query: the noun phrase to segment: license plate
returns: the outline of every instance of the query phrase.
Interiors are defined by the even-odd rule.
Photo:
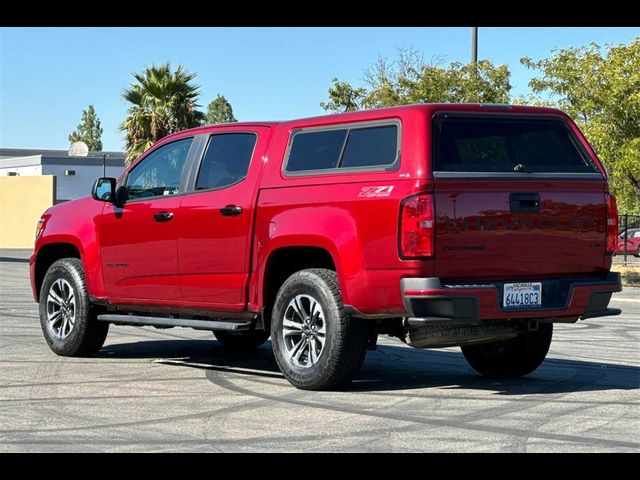
[[[542,284],[539,282],[530,282],[526,283],[510,283],[504,285],[503,300],[503,308],[508,309],[522,309],[536,307],[541,307],[541,296]]]

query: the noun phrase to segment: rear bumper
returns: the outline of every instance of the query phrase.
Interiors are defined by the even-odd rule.
[[[437,323],[441,322],[472,323],[482,320],[501,320],[535,318],[577,319],[583,319],[620,314],[621,310],[609,308],[608,305],[612,294],[621,290],[621,282],[619,273],[610,272],[605,279],[581,278],[550,280],[542,281],[542,307],[523,310],[505,310],[501,308],[504,282],[484,282],[471,285],[453,284],[443,284],[439,278],[401,278],[401,291],[405,307],[416,323]]]

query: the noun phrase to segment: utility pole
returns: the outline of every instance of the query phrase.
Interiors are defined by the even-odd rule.
[[[477,45],[478,37],[478,27],[472,27],[472,39],[471,50],[472,48],[471,55],[471,63],[476,64],[478,60],[478,48],[477,50],[478,43]]]

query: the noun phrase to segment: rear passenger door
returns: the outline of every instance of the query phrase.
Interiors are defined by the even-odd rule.
[[[211,310],[240,312],[245,309],[254,213],[254,209],[270,131],[269,127],[253,127],[249,129],[231,130],[227,129],[210,135],[205,141],[205,147],[201,159],[193,168],[189,182],[189,193],[182,198],[178,219],[178,252],[182,293],[185,301]]]

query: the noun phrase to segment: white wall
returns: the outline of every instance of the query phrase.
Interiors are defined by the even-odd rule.
[[[9,172],[17,172],[21,176],[37,176],[42,175],[42,165],[32,165],[34,166],[16,167],[0,167],[0,176],[9,176]]]
[[[57,188],[57,200],[71,200],[84,197],[90,195],[91,187],[96,179],[102,176],[102,166],[88,166],[68,164],[69,165],[50,165],[44,164],[42,174],[45,175],[55,175]],[[117,178],[124,169],[124,167],[114,167],[106,166],[106,176]],[[65,170],[75,170],[75,176],[65,176]]]

